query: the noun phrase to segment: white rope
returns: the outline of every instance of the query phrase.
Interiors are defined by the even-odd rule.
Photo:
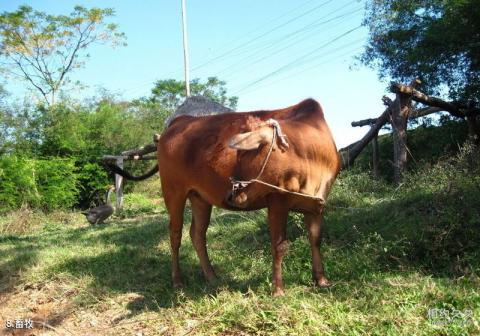
[[[272,153],[274,144],[276,139],[277,133],[282,145],[287,148],[289,147],[286,137],[283,133],[277,120],[271,119],[267,120],[267,125],[272,127],[273,133],[272,140],[267,154],[257,177],[246,181],[236,180],[232,177],[229,178],[232,184],[232,193],[235,195],[237,191],[246,188],[249,184],[254,183],[258,183],[285,193],[291,194],[315,200],[319,201],[321,204],[325,204],[325,200],[321,197],[298,192],[291,191],[281,187],[268,183],[259,179],[262,175]]]

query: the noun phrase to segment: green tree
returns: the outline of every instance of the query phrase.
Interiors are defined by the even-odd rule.
[[[28,82],[30,86],[39,92],[48,105],[53,105],[57,95],[62,88],[70,82],[68,77],[73,70],[82,67],[87,56],[86,50],[91,44],[96,42],[105,44],[109,43],[113,45],[124,44],[124,34],[117,31],[117,25],[104,22],[107,18],[114,15],[113,9],[87,8],[76,6],[70,15],[50,15],[46,13],[34,10],[28,6],[20,6],[17,11],[0,13],[0,57],[3,61],[1,65],[3,72]]]
[[[420,78],[427,85],[422,89],[432,94],[441,94],[447,87],[449,98],[456,100],[480,100],[480,4],[478,0],[368,0],[364,24],[369,28],[369,41],[366,49],[361,58],[363,63],[379,70],[380,77],[409,83],[413,78]]]
[[[0,84],[0,156],[4,153],[6,149],[6,143],[8,139],[9,131],[10,131],[11,117],[10,112],[5,102],[5,98],[7,94]]]
[[[206,97],[227,107],[235,109],[239,98],[234,96],[231,97],[227,96],[226,82],[220,80],[216,77],[209,77],[205,83],[201,83],[200,79],[195,79],[190,82],[191,95],[193,96],[197,95]],[[185,98],[185,82],[172,79],[168,79],[166,80],[160,80],[156,82],[152,92],[151,101],[159,103],[166,108],[170,110],[174,110],[182,103]]]

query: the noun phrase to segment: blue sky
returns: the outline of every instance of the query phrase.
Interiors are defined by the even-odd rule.
[[[368,128],[351,128],[350,121],[378,116],[384,109],[380,99],[385,92],[386,84],[379,81],[375,72],[362,66],[355,66],[354,56],[359,54],[366,42],[367,30],[360,26],[363,16],[364,1],[353,0],[244,0],[240,1],[202,0],[186,0],[188,25],[191,77],[204,79],[209,76],[216,76],[226,81],[229,93],[239,96],[238,111],[279,108],[294,104],[308,97],[316,98],[321,104],[338,146],[342,147],[361,138]],[[78,96],[90,96],[100,87],[118,94],[125,99],[137,98],[149,94],[155,80],[170,78],[183,79],[183,57],[181,27],[181,0],[115,1],[107,0],[99,1],[41,0],[20,1],[0,1],[0,11],[12,11],[22,4],[28,4],[36,9],[57,14],[68,14],[77,3],[87,7],[110,7],[116,9],[116,16],[110,20],[119,24],[119,29],[126,34],[128,46],[115,49],[99,45],[89,48],[91,56],[84,68],[77,71],[71,78],[80,80],[87,88],[80,92],[74,92]],[[14,96],[23,94],[18,84],[7,83],[7,88]]]

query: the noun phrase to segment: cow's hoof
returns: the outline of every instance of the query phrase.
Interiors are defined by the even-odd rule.
[[[179,289],[183,287],[183,283],[181,279],[179,278],[175,278],[173,279],[172,280],[172,284],[174,289]]]
[[[315,285],[321,288],[327,288],[332,286],[332,283],[325,277],[321,277],[323,278],[317,279],[315,281]]]
[[[218,279],[218,278],[214,272],[209,274],[204,274],[204,276],[206,280],[209,284],[213,284],[217,283]]]
[[[275,288],[273,291],[272,295],[275,297],[280,297],[285,295],[283,288]]]

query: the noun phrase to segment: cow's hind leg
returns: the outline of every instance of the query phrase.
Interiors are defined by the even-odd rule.
[[[268,209],[268,220],[271,239],[271,246],[273,261],[273,265],[272,288],[274,296],[279,296],[284,294],[283,288],[282,271],[282,260],[288,249],[288,242],[286,239],[286,226],[289,209],[286,206],[282,196],[277,194],[271,194],[268,200],[269,204]]]
[[[210,220],[212,205],[208,203],[198,195],[196,194],[189,196],[192,208],[192,223],[190,229],[190,236],[194,247],[197,253],[205,278],[209,281],[215,280],[216,276],[208,255],[206,245],[206,233]]]
[[[331,285],[324,273],[324,271],[321,252],[320,253],[321,238],[321,234],[323,218],[323,214],[314,215],[312,214],[304,214],[304,220],[308,233],[310,243],[311,247],[312,261],[312,273],[313,279],[315,284],[321,287],[327,287]]]
[[[181,243],[184,211],[186,199],[186,195],[179,193],[178,190],[170,189],[175,192],[165,192],[169,188],[164,188],[164,199],[170,218],[169,226],[170,234],[171,253],[172,261],[172,283],[175,288],[181,287],[182,283],[179,262],[179,250]]]

